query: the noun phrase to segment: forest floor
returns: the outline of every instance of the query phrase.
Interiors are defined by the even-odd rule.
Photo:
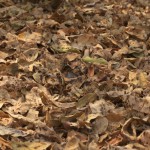
[[[97,150],[101,149],[106,150],[144,150],[150,148],[150,44],[150,0],[81,0],[63,3],[56,12],[47,11],[47,2],[34,4],[30,2],[26,3],[14,3],[10,0],[0,0],[0,145],[2,150]]]

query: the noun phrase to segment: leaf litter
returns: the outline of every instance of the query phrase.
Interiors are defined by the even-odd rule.
[[[97,0],[57,1],[57,3],[52,0],[46,1],[21,1],[1,0],[0,3],[0,145],[2,150],[47,150],[81,150],[116,149],[120,150],[124,149],[129,150],[139,149],[144,150],[150,148],[150,81],[150,23],[149,19],[150,13],[150,4],[149,0],[136,0],[132,1],[126,0],[122,1],[113,0],[101,1]]]

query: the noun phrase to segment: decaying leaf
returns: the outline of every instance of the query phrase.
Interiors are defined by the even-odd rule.
[[[108,126],[108,121],[106,117],[99,117],[97,118],[96,119],[94,123],[93,121],[93,129],[95,134],[101,134],[105,132]]]
[[[88,147],[90,150],[100,149],[99,148],[98,143],[94,141],[90,142],[90,143]]]
[[[42,37],[40,33],[34,32],[32,33],[26,32],[22,33],[21,32],[18,36],[18,40],[24,41],[27,42],[32,42],[36,41],[37,43],[40,42],[40,41]]]
[[[146,130],[150,127],[149,126],[147,122],[143,120],[142,120],[139,118],[130,118],[130,119],[126,121],[122,128],[122,133],[126,136],[131,140],[137,140],[138,138],[138,133],[144,132],[148,132],[144,130]],[[143,135],[142,133],[141,137]]]
[[[93,103],[90,103],[89,105],[92,112],[93,113],[103,114],[104,115],[108,113],[109,111],[114,109],[114,105],[112,103],[108,102],[104,101],[106,100],[100,99],[102,100],[98,100]]]
[[[0,135],[4,136],[5,135],[10,135],[14,137],[23,137],[28,136],[26,135],[28,134],[23,131],[11,128],[3,126],[0,126]]]
[[[149,146],[150,144],[150,139],[149,141],[150,137],[150,130],[148,129],[149,130],[145,130],[138,136],[138,140],[144,144],[145,146]]]
[[[38,55],[38,49],[37,49],[32,48],[24,52],[24,54],[26,58],[27,61],[30,62],[31,62],[37,59]]]
[[[0,137],[0,141],[1,149],[5,149],[3,150],[8,149],[12,150],[10,149],[12,149],[11,143],[8,141],[7,141]]]
[[[97,150],[102,149],[133,150],[137,149],[144,150],[149,148],[150,135],[149,131],[150,125],[150,57],[150,21],[149,0],[114,0],[71,0],[0,0],[0,110],[0,149],[5,150],[47,150]]]
[[[18,150],[26,150],[24,149],[29,150],[44,150],[50,146],[51,144],[51,143],[39,141],[34,141],[32,142],[14,142],[11,144],[13,149]]]
[[[77,105],[76,106],[80,108],[85,106],[89,103],[92,102],[97,99],[97,95],[94,93],[88,93],[88,94],[79,99]]]
[[[52,45],[52,47],[51,47],[53,51],[59,52],[61,53],[72,52],[79,53],[81,52],[77,49],[70,46],[69,44],[65,43],[62,42],[60,45]]]
[[[79,149],[82,150],[80,149],[86,150],[86,146],[82,143],[81,143],[79,139],[75,137],[71,137],[73,138],[70,138],[65,147],[64,150],[74,150]]]

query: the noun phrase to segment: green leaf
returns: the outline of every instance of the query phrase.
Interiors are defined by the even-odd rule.
[[[107,65],[108,63],[105,59],[101,58],[92,58],[88,56],[84,57],[83,56],[82,60],[87,63],[98,64],[100,64]]]

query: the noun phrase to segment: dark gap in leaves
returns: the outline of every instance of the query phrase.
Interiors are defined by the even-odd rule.
[[[44,47],[41,43],[37,43],[37,47],[39,48],[43,48]]]
[[[53,55],[57,53],[53,50],[51,50],[53,49],[49,47],[48,49],[47,47],[48,52]]]
[[[123,22],[123,26],[127,27],[128,25],[128,21],[126,20],[124,21]]]

